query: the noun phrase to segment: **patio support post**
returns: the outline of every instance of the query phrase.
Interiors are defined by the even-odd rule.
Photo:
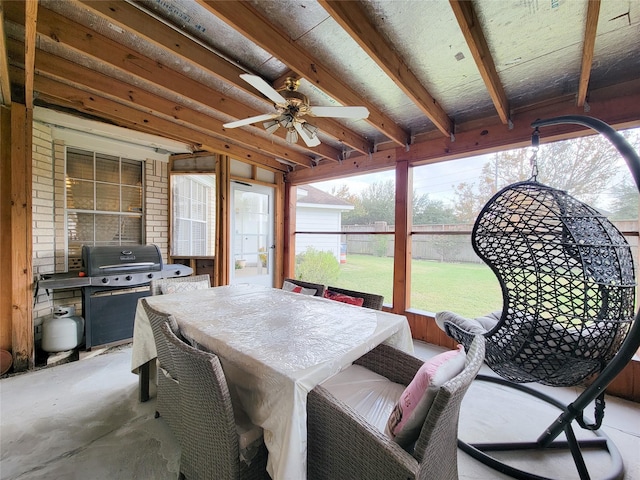
[[[22,371],[34,368],[34,339],[32,313],[33,277],[32,264],[32,127],[33,110],[15,102],[10,106],[10,134],[5,136],[5,126],[3,126],[3,143],[10,137],[10,152],[9,159],[3,158],[3,178],[7,175],[10,180],[2,182],[2,203],[8,200],[9,224],[3,220],[3,246],[10,246],[9,251],[6,265],[10,275],[9,295],[3,290],[2,303],[10,302],[11,317],[10,324],[10,338],[14,372]],[[3,114],[3,124],[6,118]],[[10,189],[5,193],[5,187]]]
[[[407,160],[398,160],[396,164],[395,221],[395,227],[393,289],[393,313],[403,314],[410,305],[409,287],[411,275],[411,256],[412,246],[410,240],[410,236],[412,220],[412,173]]]

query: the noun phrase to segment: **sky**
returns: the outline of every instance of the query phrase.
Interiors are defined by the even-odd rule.
[[[479,176],[483,165],[490,160],[490,155],[479,156],[427,165],[414,168],[414,189],[418,195],[428,194],[430,199],[443,201],[450,204],[454,199],[453,187],[463,182],[474,182]],[[349,178],[313,183],[315,187],[330,193],[332,188],[338,188],[342,185],[347,184],[351,193],[356,194],[366,189],[369,185],[395,179],[395,171],[390,171],[361,175]]]
[[[491,153],[472,157],[426,165],[414,168],[414,173],[413,181],[414,189],[418,195],[427,194],[431,200],[442,200],[446,206],[452,206],[455,200],[454,187],[459,184],[465,182],[471,183],[476,182],[480,175],[483,166],[491,160]],[[390,171],[368,174],[336,180],[313,183],[315,187],[330,193],[332,188],[347,184],[352,194],[358,194],[372,184],[396,179],[394,171]],[[595,208],[608,208],[614,199],[613,195],[607,192],[602,192],[594,204]],[[622,172],[629,172],[624,160],[621,156],[616,166]],[[544,144],[540,149],[539,155],[544,155]]]

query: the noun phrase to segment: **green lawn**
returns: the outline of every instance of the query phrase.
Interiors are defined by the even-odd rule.
[[[502,307],[502,297],[497,279],[491,270],[483,264],[445,263],[415,259],[412,264],[411,299],[411,308],[434,312],[442,310],[451,310],[465,316],[472,317],[483,315]],[[347,263],[341,265],[341,274],[335,285],[344,288],[381,294],[385,296],[385,303],[392,303],[392,282],[393,258],[362,255],[347,255]]]

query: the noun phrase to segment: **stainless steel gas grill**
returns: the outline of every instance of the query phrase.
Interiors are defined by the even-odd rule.
[[[190,267],[183,265],[163,265],[162,257],[159,249],[156,245],[136,245],[134,246],[82,246],[82,261],[83,269],[79,272],[45,275],[38,283],[39,288],[50,290],[77,288],[82,288],[82,310],[85,321],[86,350],[101,345],[132,339],[136,305],[139,298],[150,295],[149,284],[152,279],[188,276],[194,272]]]

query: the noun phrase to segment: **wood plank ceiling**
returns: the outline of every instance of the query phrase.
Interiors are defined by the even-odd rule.
[[[186,142],[192,149],[222,152],[304,179],[313,170],[324,177],[351,172],[345,159],[368,159],[383,166],[402,156],[416,162],[432,161],[524,142],[530,134],[530,121],[538,117],[565,114],[591,114],[618,126],[640,125],[640,2],[620,0],[555,0],[514,2],[442,0],[419,1],[255,0],[245,2],[193,0],[155,1],[78,0],[2,1],[0,13],[0,94],[3,105],[16,101],[45,106]],[[370,113],[367,119],[357,120],[311,117],[305,119],[319,129],[320,146],[308,147],[302,142],[287,144],[283,127],[269,136],[261,123],[234,129],[224,127],[225,122],[275,112],[272,102],[239,76],[244,73],[258,75],[278,90],[290,76],[301,80],[300,89],[314,105],[366,106]]]

